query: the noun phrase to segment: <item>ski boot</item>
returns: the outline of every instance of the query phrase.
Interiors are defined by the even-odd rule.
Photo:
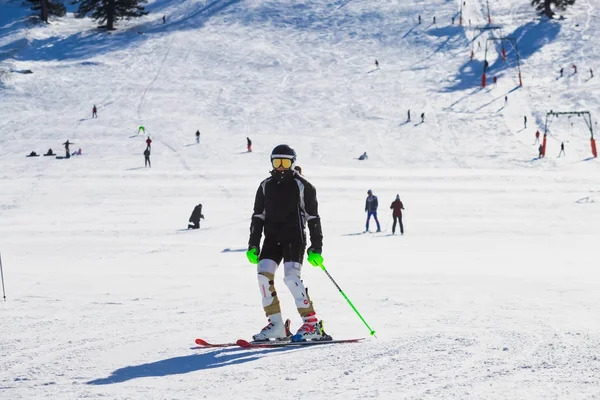
[[[269,316],[269,323],[257,334],[253,336],[253,342],[266,342],[271,339],[280,340],[289,340],[292,335],[290,328],[291,321],[288,318],[284,323],[282,319],[281,313],[277,313]]]
[[[307,314],[304,318],[304,323],[298,330],[295,335],[292,336],[291,340],[292,342],[315,341],[329,341],[333,339],[330,335],[326,334],[323,328],[323,321],[319,321],[316,316],[314,312]]]

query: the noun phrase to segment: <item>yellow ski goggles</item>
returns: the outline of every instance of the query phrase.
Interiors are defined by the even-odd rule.
[[[293,159],[283,158],[272,158],[271,160],[273,168],[279,168],[282,166],[286,169],[290,169],[293,163]]]

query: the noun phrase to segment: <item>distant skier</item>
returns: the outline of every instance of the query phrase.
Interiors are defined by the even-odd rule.
[[[589,69],[590,73],[590,78],[593,78],[594,77],[592,68]]]
[[[561,154],[566,156],[564,146],[564,142],[561,142],[561,143],[560,151],[558,156],[560,159]]]
[[[535,140],[534,144],[539,144],[539,140],[540,134],[539,130],[536,130],[535,135]]]
[[[54,156],[55,154],[51,148],[49,148],[46,154],[43,155],[47,156]]]
[[[453,26],[455,22],[455,18],[454,15],[451,19],[451,22]]]
[[[164,14],[162,17],[162,23],[165,24],[166,22],[166,17]]]
[[[497,83],[497,76],[494,76],[493,79],[493,84],[496,85]]]
[[[92,114],[92,118],[97,118],[97,109],[96,105],[93,105]]]
[[[543,147],[541,143],[538,148],[539,154],[538,158],[540,158],[540,160],[543,156]]]
[[[433,16],[433,24],[436,24],[436,18],[437,17]]]
[[[563,77],[564,70],[565,69],[561,67],[560,72],[560,77]]]
[[[252,152],[252,142],[248,136],[247,138],[247,150],[248,152]]]
[[[527,127],[527,116],[524,116],[524,129],[528,128]]]
[[[150,167],[151,169],[150,154],[150,149],[151,148],[147,147],[144,152],[145,163],[145,167]]]
[[[425,112],[421,113],[421,123],[424,123],[425,113],[423,113]]]
[[[193,211],[189,219],[188,229],[199,229],[200,227],[200,219],[204,219],[204,217],[202,213],[202,204],[198,204],[193,210]]]
[[[366,199],[365,206],[365,212],[367,212],[366,228],[364,232],[369,232],[369,223],[372,215],[373,216],[377,225],[377,232],[381,232],[380,225],[377,216],[378,201],[377,197],[373,195],[372,190],[369,189],[367,192],[368,195]]]
[[[393,211],[392,213],[393,221],[392,230],[392,234],[395,234],[396,222],[398,221],[400,232],[402,236],[404,233],[404,229],[402,219],[402,211],[404,208],[402,201],[400,199],[398,193],[396,199],[392,202],[390,207]]]
[[[418,24],[421,24],[422,20],[421,22],[421,17],[422,16],[418,15]]]
[[[507,106],[508,102],[508,97],[506,94],[504,100],[505,100],[504,105]]]
[[[199,144],[200,142],[200,133],[198,129],[196,133],[195,132],[196,139],[196,143]]]
[[[379,68],[379,65],[378,60],[375,60],[375,64],[376,68]]]
[[[360,156],[359,156],[358,160],[366,160],[368,159],[367,152],[365,152]]]
[[[69,140],[68,140],[62,144],[65,146],[65,158],[70,158],[70,150],[69,146],[74,143],[69,142]]]
[[[573,70],[573,74],[576,74],[577,72],[577,67],[574,63],[572,66]]]
[[[410,122],[411,120],[411,114],[410,109],[408,109],[407,116],[407,122]]]
[[[146,140],[147,148],[151,148],[151,145],[152,141],[149,136],[148,136]]]

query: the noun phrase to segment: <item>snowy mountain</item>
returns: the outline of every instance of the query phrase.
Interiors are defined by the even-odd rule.
[[[590,130],[581,114],[548,116],[547,112],[590,112],[593,132],[598,130],[600,78],[590,74],[600,67],[598,0],[579,0],[556,21],[541,21],[527,1],[505,0],[490,3],[490,22],[486,1],[248,0],[150,0],[147,17],[119,23],[110,34],[96,29],[97,22],[70,13],[45,25],[35,24],[20,1],[0,0],[0,247],[7,301],[0,301],[0,399],[190,399],[273,398],[398,399],[574,399],[599,397],[600,347],[597,246],[600,230],[600,164],[591,154]],[[322,270],[305,263],[302,276],[328,333],[335,338],[367,337],[361,343],[297,349],[197,349],[195,337],[217,342],[248,339],[266,324],[254,268],[245,258],[253,200],[259,183],[269,175],[271,149],[282,142],[294,147],[304,174],[317,188],[324,238],[323,258],[329,272],[378,335],[373,337]],[[365,233],[364,201],[369,188],[379,197],[382,233]],[[275,282],[284,312],[296,329],[301,322],[279,270]],[[393,235],[389,205],[398,193],[403,198],[406,235]],[[205,218],[199,231],[184,230],[193,207],[202,202]],[[64,154],[64,141],[83,154],[68,158],[24,157],[32,151]],[[546,157],[539,159],[535,131],[547,132]],[[152,138],[152,168],[143,168],[146,137]],[[487,59],[487,87],[481,88],[481,75]],[[253,152],[246,152],[246,137],[252,138]],[[356,160],[365,151],[369,160]],[[563,142],[566,155],[558,157]]]

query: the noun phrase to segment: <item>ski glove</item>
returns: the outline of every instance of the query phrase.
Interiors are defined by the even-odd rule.
[[[310,248],[308,251],[308,256],[307,258],[309,263],[313,266],[321,266],[323,263],[323,258],[321,254],[320,250]]]
[[[246,255],[250,263],[254,264],[258,264],[259,260],[259,250],[257,247],[253,246],[246,252]]]

